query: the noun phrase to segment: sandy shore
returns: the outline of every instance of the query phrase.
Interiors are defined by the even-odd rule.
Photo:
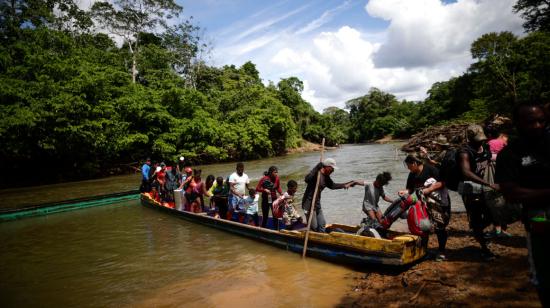
[[[352,286],[342,301],[340,307],[368,307],[372,306],[383,307],[432,307],[436,306],[447,307],[464,306],[487,307],[540,307],[536,291],[529,282],[529,278],[525,232],[522,224],[518,222],[510,226],[508,230],[513,237],[491,240],[490,249],[499,256],[492,262],[482,262],[479,257],[479,246],[468,229],[467,217],[465,213],[454,213],[449,228],[449,240],[447,246],[447,261],[441,262],[426,260],[411,267],[404,271],[394,272],[387,270],[368,269],[362,274],[354,274]],[[437,238],[432,234],[429,245],[431,251],[437,247]]]
[[[317,151],[321,151],[321,144],[318,144],[310,142],[306,140],[302,140],[299,147],[286,150],[287,154],[297,153],[301,153]],[[333,147],[325,146],[324,150],[330,150],[335,149],[338,147]]]

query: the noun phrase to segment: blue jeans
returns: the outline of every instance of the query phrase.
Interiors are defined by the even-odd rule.
[[[229,197],[228,201],[229,203],[229,208],[228,210],[232,212],[236,212],[243,211],[245,207],[244,200],[244,198],[241,198],[237,196],[230,194]]]
[[[321,208],[316,208],[315,210],[315,214],[312,219],[311,226],[311,230],[316,232],[325,233],[326,231],[326,222]],[[309,211],[307,211],[306,218],[309,219]]]

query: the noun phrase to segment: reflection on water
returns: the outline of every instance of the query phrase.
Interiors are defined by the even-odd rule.
[[[351,280],[345,279],[355,270],[309,258],[304,261],[298,254],[198,225],[140,206],[138,200],[118,204],[4,223],[0,224],[0,301],[3,306],[101,307],[108,306],[164,306],[227,307],[249,305],[269,307],[279,306],[328,307],[338,304],[351,286]],[[326,153],[326,157],[334,157],[339,167],[332,177],[337,182],[359,179],[373,180],[380,171],[390,171],[394,179],[386,189],[387,195],[395,195],[404,185],[408,173],[395,151],[398,145],[358,145],[348,146]],[[132,189],[139,181],[139,174],[92,181],[55,185],[45,187],[4,191],[20,199],[32,199],[33,203],[49,201],[47,192],[61,199],[74,198],[79,194],[88,193],[92,195]],[[246,162],[246,173],[256,182],[271,164],[279,167],[283,185],[290,179],[299,180],[299,192],[305,191],[303,176],[319,161],[319,153],[306,153],[256,161]],[[328,222],[357,224],[361,219],[362,186],[347,190],[323,191],[322,204]],[[235,163],[203,166],[203,174],[226,175],[233,172]],[[3,199],[3,207],[13,199]],[[454,209],[461,207],[454,202]]]

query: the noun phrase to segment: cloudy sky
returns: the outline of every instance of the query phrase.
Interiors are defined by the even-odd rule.
[[[318,112],[329,106],[343,107],[346,100],[366,94],[372,86],[396,95],[399,99],[420,100],[426,98],[426,92],[434,82],[446,80],[463,73],[472,61],[469,52],[470,44],[483,33],[506,30],[522,36],[522,20],[512,12],[513,0],[465,0],[451,1],[429,0],[362,0],[338,1],[330,0],[276,1],[254,0],[177,0],[183,6],[185,16],[193,16],[195,23],[205,30],[203,34],[213,47],[208,63],[218,66],[229,64],[241,65],[247,61],[255,63],[264,82],[295,76],[301,79],[305,85],[303,96]]]

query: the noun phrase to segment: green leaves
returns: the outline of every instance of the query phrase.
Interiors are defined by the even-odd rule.
[[[541,31],[550,32],[550,4],[548,0],[518,0],[514,7],[514,12],[519,13],[520,11],[522,16],[526,21],[523,25],[526,30],[531,32],[536,31]]]

